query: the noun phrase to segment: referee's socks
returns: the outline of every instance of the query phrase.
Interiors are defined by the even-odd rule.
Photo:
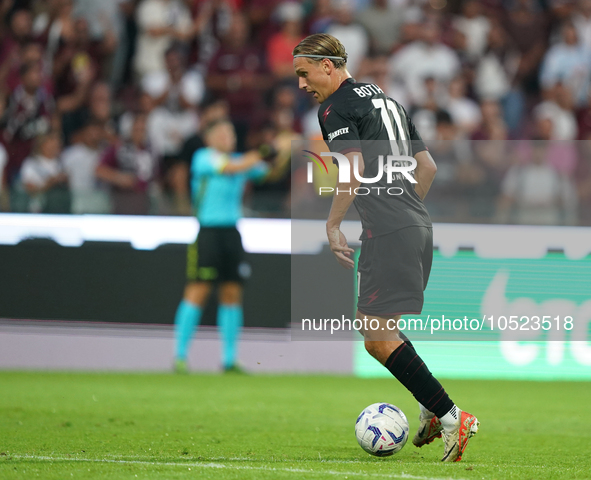
[[[190,343],[196,329],[199,324],[202,312],[202,308],[183,299],[178,306],[175,317],[175,358],[178,360],[186,360]]]

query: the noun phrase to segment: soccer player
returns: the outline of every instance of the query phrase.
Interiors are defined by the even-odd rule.
[[[246,183],[250,180],[262,180],[270,171],[267,163],[263,161],[259,152],[253,151],[240,155],[235,153],[236,137],[233,125],[228,120],[220,120],[207,125],[203,133],[206,147],[194,152],[191,167],[192,196],[200,228],[196,242],[188,247],[187,262],[187,281],[183,299],[178,307],[175,318],[175,370],[181,374],[187,371],[186,361],[190,342],[199,323],[202,312],[214,283],[219,284],[219,303],[217,321],[223,343],[222,364],[225,371],[241,371],[236,364],[237,346],[239,335],[243,322],[242,299],[242,282],[249,273],[249,266],[243,262],[244,253],[240,234],[236,227],[237,222],[241,215],[242,197]]]
[[[354,268],[353,253],[340,229],[340,225],[350,205],[354,203],[361,217],[363,233],[358,269],[358,305],[357,318],[377,318],[381,328],[363,331],[366,350],[389,370],[418,400],[420,408],[420,426],[412,442],[419,448],[443,434],[445,446],[442,462],[459,461],[471,436],[477,432],[479,423],[476,417],[458,408],[441,385],[433,376],[408,339],[400,332],[388,329],[388,319],[399,319],[402,314],[422,312],[423,292],[426,287],[432,262],[432,223],[423,202],[436,173],[436,165],[403,107],[385,95],[378,85],[357,83],[346,70],[347,53],[339,40],[328,34],[314,34],[301,41],[293,51],[295,71],[299,78],[299,87],[309,93],[320,103],[318,115],[320,126],[330,151],[345,154],[351,166],[350,183],[338,183],[326,226],[330,248],[340,264],[349,269]],[[364,178],[373,179],[379,172],[379,155],[412,155],[417,163],[414,173],[415,184],[400,174],[393,175],[393,182],[388,185],[386,175],[368,187],[384,187],[380,196],[377,189],[366,195],[355,195],[355,189],[363,184],[354,177],[354,156],[359,158],[359,171]],[[396,187],[404,193],[397,195],[384,195],[386,188]]]

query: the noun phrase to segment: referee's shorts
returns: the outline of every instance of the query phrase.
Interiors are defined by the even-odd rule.
[[[187,282],[201,281],[214,282],[242,282],[250,276],[250,267],[245,261],[245,255],[239,231],[234,227],[201,227],[198,234],[196,241],[188,246],[187,255]]]
[[[429,278],[433,256],[433,236],[431,227],[411,226],[385,235],[363,240],[358,265],[358,311],[364,314],[389,318],[396,315],[421,313],[424,301],[424,292]]]

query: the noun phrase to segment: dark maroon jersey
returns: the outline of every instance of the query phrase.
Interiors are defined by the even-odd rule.
[[[39,88],[34,95],[28,95],[21,84],[14,91],[10,97],[5,115],[6,123],[3,134],[3,139],[7,149],[9,157],[7,168],[7,174],[9,179],[19,170],[23,161],[31,152],[34,138],[48,132],[51,126],[51,118],[55,108],[53,98],[44,87]]]
[[[331,152],[347,153],[357,151],[362,153],[365,166],[363,177],[367,179],[377,178],[381,162],[384,166],[388,155],[412,156],[427,149],[417,130],[402,106],[390,98],[375,84],[358,83],[350,77],[331,95],[320,106],[318,117],[323,136]],[[376,183],[360,183],[364,193],[369,189],[369,194],[357,194],[354,203],[360,215],[363,229],[361,239],[376,237],[410,226],[422,226],[431,227],[431,221],[423,202],[415,191],[414,185],[400,173],[394,173],[391,184],[386,182],[388,176],[385,172]]]

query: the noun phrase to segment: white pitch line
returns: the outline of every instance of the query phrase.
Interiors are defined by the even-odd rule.
[[[371,477],[417,480],[450,480],[451,477],[442,478],[434,477],[418,476],[402,473],[398,474],[378,473],[352,472],[343,472],[331,470],[318,471],[314,470],[298,468],[285,468],[248,466],[242,465],[229,465],[217,463],[184,463],[132,460],[100,459],[82,458],[60,457],[25,455],[6,454],[10,457],[17,459],[26,459],[42,461],[57,461],[118,464],[135,465],[169,466],[178,467],[212,468],[223,469],[238,470],[271,471],[289,473],[302,473],[314,475],[323,475],[344,476]]]
[[[505,464],[501,465],[474,463],[466,461],[461,463],[467,466],[489,468],[527,468],[525,469],[536,468],[540,469],[553,468],[545,465],[511,464]],[[221,462],[263,462],[264,460],[256,458],[242,457],[220,457],[208,457],[202,461],[211,463],[220,461]],[[318,460],[319,463],[346,465],[344,464],[354,465],[361,465],[365,466],[370,465],[367,461],[355,460],[323,459]],[[105,457],[110,457],[116,460],[124,460],[130,458],[145,459],[145,456],[141,455],[128,454],[124,455],[112,454],[104,454]],[[443,468],[450,467],[455,464],[442,463],[438,460],[432,460],[431,465],[439,465]],[[290,463],[298,463],[307,462],[313,460],[289,460]],[[570,470],[570,467],[559,467],[562,469]],[[193,457],[186,457],[187,461]]]

